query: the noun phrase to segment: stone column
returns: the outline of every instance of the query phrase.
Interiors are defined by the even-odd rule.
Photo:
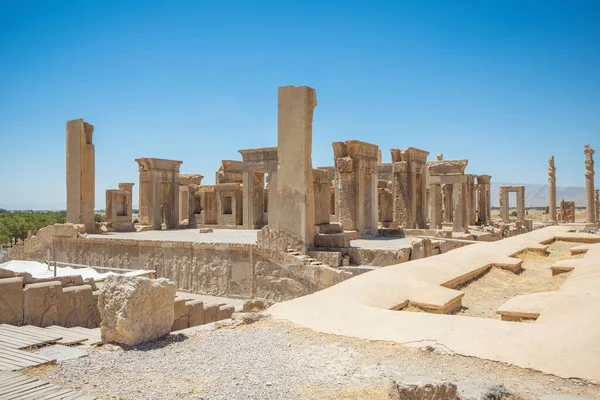
[[[264,173],[259,173],[248,171],[243,172],[243,226],[247,229],[255,229],[263,227],[264,207]]]
[[[344,142],[334,142],[333,145],[335,165],[335,188],[336,206],[338,217],[338,221],[342,226],[344,230],[357,230],[357,202],[355,195],[354,163],[352,158],[347,155],[346,146]]]
[[[549,192],[548,196],[549,200],[549,221],[554,224],[557,224],[556,205],[556,170],[554,160],[554,156],[549,157],[548,178],[548,188]]]
[[[409,194],[408,171],[408,162],[404,161],[398,161],[393,163],[393,216],[394,226],[400,228],[408,229],[412,228],[411,223],[411,211]]]
[[[277,217],[274,222],[274,228],[285,232],[302,242],[302,252],[306,251],[313,245],[315,233],[314,214],[314,200],[312,180],[312,129],[313,113],[317,103],[315,90],[306,86],[284,86],[278,88],[278,152],[277,195]]]
[[[517,193],[517,217],[519,221],[523,221],[525,218],[525,187],[523,186],[518,188]]]
[[[460,182],[452,185],[453,219],[453,232],[460,232],[464,233],[466,229],[465,225],[464,202],[464,190],[465,184]]]
[[[466,214],[467,224],[471,225],[475,225],[476,221],[476,207],[477,209],[476,200],[476,196],[475,175],[469,174],[464,176],[466,176]]]
[[[430,229],[440,229],[442,221],[442,186],[439,184],[430,184],[430,197],[431,203],[430,225]]]
[[[134,183],[119,183],[118,187],[119,187],[120,190],[124,190],[128,192],[129,192],[129,199],[127,207],[127,212],[129,216],[132,216],[132,195]]]
[[[595,210],[594,193],[594,166],[593,155],[595,151],[591,148],[589,144],[585,144],[584,149],[584,153],[586,157],[585,162],[586,193],[586,210],[587,214],[586,223],[586,227],[595,227],[596,214]]]
[[[88,124],[82,119],[75,120],[67,121],[66,128],[66,167],[67,211],[66,221],[75,224],[84,224],[88,233],[95,232],[95,151],[92,139],[94,129],[93,125]]]
[[[506,189],[501,187],[499,196],[502,221],[504,223],[509,223],[510,219],[509,218],[509,197],[507,192]]]
[[[444,184],[442,186],[444,211],[443,214],[443,223],[448,223],[453,222],[454,214],[453,210],[454,206],[453,202],[453,198],[454,184]]]
[[[600,222],[600,191],[599,189],[595,189],[595,195],[596,213],[596,223]]]

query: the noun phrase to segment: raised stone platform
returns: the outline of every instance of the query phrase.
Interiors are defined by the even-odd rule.
[[[157,230],[152,231],[132,232],[125,232],[101,234],[91,234],[87,237],[94,238],[115,239],[154,240],[180,242],[219,243],[229,243],[252,244],[256,243],[257,239],[258,230],[216,229],[212,232],[208,233],[199,233],[198,229],[180,229],[178,230],[165,230],[161,231]]]

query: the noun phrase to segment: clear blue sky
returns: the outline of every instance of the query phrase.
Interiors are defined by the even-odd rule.
[[[469,158],[468,172],[491,174],[497,182],[546,183],[548,156],[556,154],[558,186],[584,186],[583,144],[589,142],[598,150],[596,169],[600,176],[600,1],[593,1],[328,1],[12,1],[0,0],[0,208],[65,209],[65,121],[80,117],[95,125],[96,169],[96,209],[104,208],[104,191],[126,181],[138,183],[137,157],[155,157],[183,160],[182,173],[201,173],[210,184],[222,159],[242,159],[236,150],[277,145],[277,87],[283,85],[308,85],[316,88],[318,101],[313,126],[313,166],[332,165],[332,141],[356,139],[379,144],[386,162],[390,160],[389,149],[413,146],[430,151],[430,160],[442,151],[447,159]]]

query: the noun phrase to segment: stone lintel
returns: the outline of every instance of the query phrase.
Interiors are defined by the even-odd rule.
[[[243,186],[241,183],[220,183],[215,185],[215,188],[217,192],[226,191],[231,191],[242,190]]]
[[[392,157],[392,162],[405,161],[422,163],[426,163],[429,152],[419,149],[412,147],[405,149],[390,149]]]
[[[525,189],[525,186],[521,185],[513,185],[509,186],[500,186],[500,188],[499,189],[506,192],[516,192],[521,191]]]
[[[139,158],[135,160],[139,165],[141,171],[159,170],[163,170],[172,171],[178,172],[181,164],[184,162],[176,160],[171,160],[155,158]]]
[[[428,162],[429,170],[430,175],[462,175],[468,163],[468,160],[465,159],[461,160],[445,160]]]
[[[276,161],[278,160],[277,151],[277,147],[267,147],[269,148],[246,149],[237,151],[241,154],[244,162],[261,162]]]
[[[180,174],[180,186],[190,185],[194,184],[196,185],[200,185],[202,180],[205,176],[198,174]]]
[[[371,159],[377,162],[379,149],[377,145],[372,144],[356,140],[347,140],[346,143],[347,152],[348,156],[355,158],[364,158]]]
[[[201,185],[197,188],[197,192],[215,192],[216,188],[216,185]],[[224,184],[219,184],[222,185]]]
[[[242,161],[232,160],[223,160],[222,159],[221,166],[218,171],[227,172],[235,172],[242,173],[244,170],[244,164]]]
[[[132,192],[132,189],[135,184],[133,183],[120,183],[118,184],[119,190],[125,190],[131,192]]]

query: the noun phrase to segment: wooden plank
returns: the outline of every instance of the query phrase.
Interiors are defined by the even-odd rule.
[[[0,357],[4,363],[11,364],[24,367],[37,365],[37,363],[27,359],[19,357],[19,355],[13,354],[1,354]]]
[[[33,381],[22,384],[18,384],[12,387],[7,388],[0,393],[0,400],[6,400],[15,397],[16,394],[22,393],[36,387],[47,385],[47,383],[42,382],[36,379],[31,379]]]
[[[69,338],[65,338],[66,335],[64,333],[51,330],[47,328],[42,328],[30,325],[26,325],[27,330],[35,332],[40,332],[43,334],[59,335],[63,337],[56,342],[58,344],[69,345],[76,344],[81,342],[81,338],[74,339],[70,335]]]
[[[0,400],[11,400],[19,398],[22,396],[27,395],[38,392],[50,385],[42,381],[36,380],[27,386],[17,387],[12,391],[0,396]]]
[[[41,397],[40,400],[53,400],[61,398],[66,395],[70,395],[73,391],[70,389],[63,389],[58,392]]]
[[[41,340],[37,338],[31,337],[26,335],[21,332],[15,332],[7,328],[0,328],[0,341],[22,346],[18,348],[38,346],[47,343],[52,342],[45,338]]]
[[[63,337],[55,343],[57,344],[70,345],[81,343],[87,339],[82,335],[78,335],[73,333],[69,331],[64,331],[56,329],[54,327],[39,328],[37,329],[42,329],[48,334],[56,335]]]
[[[21,381],[28,379],[30,379],[29,377],[15,372],[9,371],[5,371],[2,373],[6,372],[10,372],[15,375],[10,375],[6,377],[3,377],[3,375],[0,375],[0,389],[1,389],[6,386],[10,383]]]
[[[17,356],[23,359],[29,360],[34,362],[45,361],[52,361],[52,360],[26,352],[14,349],[6,348],[2,348],[0,345],[0,355],[4,354],[5,355],[13,356]]]
[[[85,333],[81,333],[77,331],[73,331],[69,328],[66,328],[58,326],[53,326],[46,328],[58,333],[64,334],[65,338],[72,338],[77,340],[77,343],[90,344],[95,344],[102,341],[101,339],[87,334]]]
[[[43,397],[39,400],[55,400],[64,398],[64,396],[68,396],[75,392],[72,391],[74,390],[68,389],[64,389],[59,392]]]
[[[0,334],[0,344],[3,344],[4,346],[13,348],[17,349],[21,349],[31,347],[31,342],[27,342],[15,338],[11,338]]]
[[[15,397],[10,398],[10,400],[18,400],[35,399],[39,399],[42,395],[47,394],[54,393],[61,389],[60,387],[50,384],[46,384],[45,386],[41,386],[25,392],[20,393]]]
[[[41,332],[30,329],[29,330],[29,326],[16,327],[16,326],[4,324],[0,324],[0,331],[5,331],[14,332],[23,336],[51,342],[55,342],[63,337],[58,336],[55,334],[44,331]]]

